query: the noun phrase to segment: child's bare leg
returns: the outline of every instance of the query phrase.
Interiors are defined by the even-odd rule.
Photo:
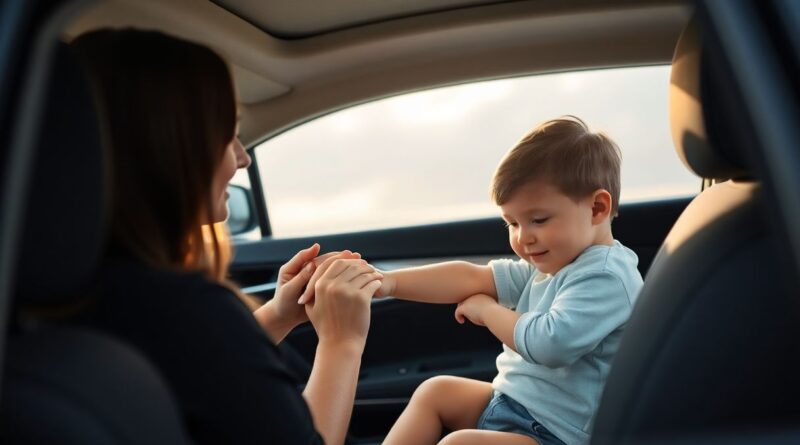
[[[508,432],[493,431],[470,429],[463,429],[449,434],[438,443],[438,445],[481,445],[486,444],[509,445],[539,445],[539,442],[533,438],[520,434]]]
[[[383,443],[385,445],[434,445],[440,440],[443,427],[453,430],[475,427],[478,419],[492,396],[492,388],[490,383],[464,378],[448,376],[437,376],[422,383],[415,391],[408,405],[396,422]]]

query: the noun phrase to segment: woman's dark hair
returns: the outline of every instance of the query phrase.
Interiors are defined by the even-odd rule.
[[[109,249],[112,253],[132,256],[154,266],[202,270],[214,279],[223,280],[227,270],[227,244],[218,240],[219,231],[208,225],[212,222],[211,186],[213,177],[227,146],[234,138],[237,119],[237,103],[231,75],[225,61],[209,48],[157,32],[124,29],[91,31],[71,42],[87,69],[93,85],[107,142],[110,146],[112,195]]]

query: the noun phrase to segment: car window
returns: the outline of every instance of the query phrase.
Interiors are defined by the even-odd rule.
[[[277,136],[254,148],[274,237],[304,236],[444,222],[497,215],[497,209],[489,198],[489,188],[494,169],[508,149],[535,124],[570,113],[586,121],[592,129],[604,131],[619,144],[623,155],[621,203],[693,195],[700,191],[700,180],[688,172],[673,150],[668,126],[667,99],[670,66],[649,66],[560,73],[478,82],[412,93],[363,104],[318,118]]]

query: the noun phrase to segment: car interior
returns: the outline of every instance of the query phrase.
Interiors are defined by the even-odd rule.
[[[592,443],[796,443],[800,439],[798,269],[800,254],[798,199],[800,164],[791,136],[798,132],[798,8],[789,2],[693,2],[682,0],[521,0],[426,0],[417,2],[192,0],[99,0],[1,3],[0,29],[26,37],[15,47],[0,45],[0,63],[9,61],[0,79],[4,151],[0,160],[4,180],[0,240],[0,310],[6,323],[1,339],[0,442],[9,443],[190,443],[168,385],[145,357],[118,339],[63,323],[93,292],[93,275],[101,263],[107,203],[102,133],[86,82],[67,43],[85,31],[111,26],[153,29],[210,46],[229,60],[241,103],[241,140],[248,149],[316,118],[352,106],[408,92],[487,79],[601,68],[671,64],[669,118],[676,154],[697,177],[697,196],[623,203],[614,226],[615,237],[636,252],[645,282],[614,363],[593,428]],[[420,382],[442,373],[491,381],[500,344],[484,327],[455,324],[451,305],[428,305],[389,298],[375,301],[347,442],[380,443]],[[249,169],[256,239],[237,242],[231,277],[258,300],[271,298],[278,268],[298,250],[318,241],[329,250],[352,249],[381,269],[454,258],[475,261],[513,255],[498,217],[353,232],[283,238],[273,237],[256,161]],[[303,324],[280,345],[301,381],[308,379],[317,341],[313,328]]]

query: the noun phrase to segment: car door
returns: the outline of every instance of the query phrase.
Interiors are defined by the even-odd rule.
[[[484,264],[494,258],[514,258],[502,220],[487,197],[491,173],[505,151],[534,123],[571,112],[604,130],[620,144],[623,156],[623,190],[620,216],[613,224],[614,236],[639,254],[641,274],[645,274],[653,255],[692,195],[700,190],[701,180],[686,173],[673,151],[666,127],[666,94],[667,66],[654,66],[545,75],[470,84],[405,95],[369,103],[314,120],[253,147],[254,162],[248,177],[240,175],[233,182],[253,194],[255,207],[261,209],[261,227],[241,225],[232,273],[245,290],[264,300],[271,297],[276,270],[296,252],[318,241],[324,251],[355,250],[376,267],[385,270],[446,260],[464,260]],[[436,375],[446,374],[491,381],[496,372],[495,359],[502,345],[487,329],[454,321],[454,305],[433,305],[388,298],[373,301],[370,332],[363,357],[350,433],[355,440],[381,440],[421,382]],[[292,331],[282,346],[300,378],[307,378],[318,339],[308,323]],[[530,101],[557,102],[560,106],[531,108]]]

